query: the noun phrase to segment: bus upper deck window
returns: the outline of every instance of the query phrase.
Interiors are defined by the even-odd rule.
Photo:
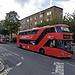
[[[19,35],[23,35],[23,32],[20,32]]]
[[[55,32],[55,28],[53,27],[51,27],[50,30],[50,32]]]
[[[32,31],[32,34],[35,34],[35,31]]]
[[[30,33],[32,34],[36,34],[37,32],[37,30],[34,30]]]
[[[27,32],[24,32],[24,35],[27,35]]]
[[[61,27],[62,32],[70,32],[69,27]]]
[[[60,26],[56,26],[56,31],[58,32],[62,32],[61,29],[61,27]]]

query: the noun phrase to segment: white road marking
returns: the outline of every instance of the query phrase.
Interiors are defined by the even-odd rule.
[[[24,58],[25,57],[21,57],[22,61]]]
[[[22,63],[23,62],[19,62],[16,66],[20,66]]]
[[[14,68],[9,68],[7,69],[6,69],[1,73],[0,74],[1,75],[8,75],[8,72]]]
[[[0,52],[3,52],[3,49],[5,53],[5,51],[10,52],[8,54],[4,53],[6,54],[2,53],[3,56],[8,55],[8,56],[11,55],[15,55],[19,57],[23,60],[25,58],[22,57],[18,54],[12,51],[10,51],[7,49],[0,46],[1,49]]]

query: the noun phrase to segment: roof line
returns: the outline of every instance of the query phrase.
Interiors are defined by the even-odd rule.
[[[54,7],[58,8],[63,10],[64,9],[57,6],[53,6],[51,7],[50,7],[38,12],[28,16],[20,20],[20,21],[24,19],[34,15],[44,11],[48,9],[52,9]]]

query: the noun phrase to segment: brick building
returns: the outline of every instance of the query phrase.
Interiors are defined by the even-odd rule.
[[[43,23],[41,22],[47,22],[53,19],[56,19],[61,20],[63,15],[63,9],[59,7],[55,6],[53,6],[49,8],[44,10],[31,15],[20,20],[21,26],[20,25],[20,30],[24,30],[29,29],[35,27],[36,27],[37,23],[39,22]]]

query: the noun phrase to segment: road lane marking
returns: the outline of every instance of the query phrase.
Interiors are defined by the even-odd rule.
[[[16,66],[20,66],[22,63],[23,62],[19,62]]]
[[[24,58],[25,57],[21,57],[22,61]]]
[[[25,58],[22,57],[18,54],[12,51],[10,51],[7,49],[2,47],[2,53],[3,51],[4,50],[10,53],[10,55],[15,55],[19,57],[23,60]],[[3,53],[3,55],[4,55],[4,54]]]

